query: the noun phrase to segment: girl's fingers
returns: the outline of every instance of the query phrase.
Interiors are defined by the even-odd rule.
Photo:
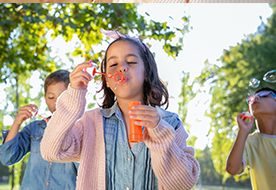
[[[152,111],[136,110],[131,110],[130,109],[129,114],[136,117],[140,116],[138,117],[143,117],[145,119],[149,119],[159,117],[159,115],[156,111]]]
[[[132,110],[136,110],[151,111],[155,111],[157,110],[153,107],[144,105],[134,105],[136,106],[132,106]]]
[[[139,126],[143,126],[149,128],[153,128],[157,126],[158,125],[154,122],[146,121],[134,121],[134,124]]]
[[[77,76],[79,77],[74,77],[71,83],[72,83],[72,85],[80,86],[79,85],[79,84],[83,84],[83,85],[87,86],[90,80],[90,79],[87,78],[83,76]]]
[[[86,78],[86,80],[91,81],[92,79],[92,77],[89,73],[82,71],[79,72],[71,75],[70,80],[70,81],[73,80],[80,79],[82,77]]]
[[[140,121],[135,121],[136,124],[139,125],[146,127],[152,128],[156,127],[159,121],[160,121],[160,117],[155,108],[149,106],[141,105],[142,106],[138,105],[140,106],[134,106],[136,107],[129,111],[129,115],[131,119],[139,120]]]
[[[150,115],[136,114],[130,114],[130,118],[133,119],[137,120],[150,121],[157,120],[156,117],[157,119],[158,115]]]
[[[83,70],[88,67],[92,67],[93,65],[91,60],[87,61],[78,65],[70,74],[70,79],[71,87],[77,89],[86,89],[88,84],[88,82],[92,80],[92,76],[87,72]]]
[[[71,72],[73,73],[77,72],[82,71],[86,68],[88,67],[92,67],[93,66],[92,61],[93,60],[88,60],[90,61],[86,61],[76,66],[74,70]]]

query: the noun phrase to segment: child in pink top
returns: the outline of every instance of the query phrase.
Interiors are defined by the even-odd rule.
[[[117,32],[101,30],[105,35],[115,39],[106,50],[106,54],[101,65],[101,72],[114,74],[120,71],[124,76],[124,80],[120,83],[116,82],[111,78],[103,75],[102,79],[103,103],[100,108],[95,109],[84,112],[86,101],[87,85],[92,80],[92,76],[83,70],[92,66],[91,61],[87,61],[77,66],[70,74],[70,85],[57,101],[57,108],[45,132],[41,145],[41,152],[44,159],[59,162],[69,162],[76,161],[80,162],[77,184],[77,190],[98,189],[98,190],[107,189],[191,189],[196,182],[199,174],[199,165],[194,156],[194,149],[185,143],[188,135],[177,115],[160,108],[160,106],[168,106],[168,92],[166,87],[158,76],[157,67],[154,57],[147,46],[137,38],[122,35]],[[129,143],[128,139],[129,131],[129,118],[137,119],[136,124],[144,127],[144,142],[138,143]],[[132,101],[139,101],[143,104],[135,106],[129,112],[128,103]],[[107,131],[113,128],[118,130],[108,137]],[[109,137],[113,139],[112,144]],[[129,158],[124,156],[130,154]]]

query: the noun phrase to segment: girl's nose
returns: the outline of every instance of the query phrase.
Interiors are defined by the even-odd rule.
[[[122,63],[119,68],[119,72],[124,72],[128,71],[128,68],[126,63]]]

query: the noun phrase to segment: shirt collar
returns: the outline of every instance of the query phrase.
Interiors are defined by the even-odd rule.
[[[276,135],[270,135],[262,133],[258,131],[259,132],[255,132],[262,136],[266,138],[276,138]]]
[[[108,108],[106,108],[100,109],[100,112],[104,117],[109,118],[114,114],[115,114],[117,109],[118,109],[118,105],[117,101],[115,101],[112,107]]]

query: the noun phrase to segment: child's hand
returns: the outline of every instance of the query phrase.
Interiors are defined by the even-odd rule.
[[[254,119],[252,115],[249,122],[246,122],[243,118],[244,114],[245,115],[244,111],[243,113],[240,113],[237,117],[237,122],[240,130],[246,132],[248,134],[249,134],[252,128],[254,123]]]
[[[83,90],[87,89],[88,82],[92,80],[92,76],[88,73],[83,70],[88,67],[93,67],[92,62],[91,60],[80,64],[71,72],[69,76],[70,76],[70,86],[75,89],[81,89]]]
[[[136,120],[141,120],[139,121],[135,121],[135,123],[133,124],[137,125],[147,127],[151,129],[155,128],[158,124],[160,120],[160,117],[156,109],[152,107],[144,105],[137,105],[132,107],[132,110],[129,111],[129,116]]]
[[[38,107],[36,105],[30,104],[23,107],[20,107],[14,121],[14,123],[16,126],[20,126],[23,122],[24,121],[27,119],[32,117],[34,112],[35,113],[38,109]]]

